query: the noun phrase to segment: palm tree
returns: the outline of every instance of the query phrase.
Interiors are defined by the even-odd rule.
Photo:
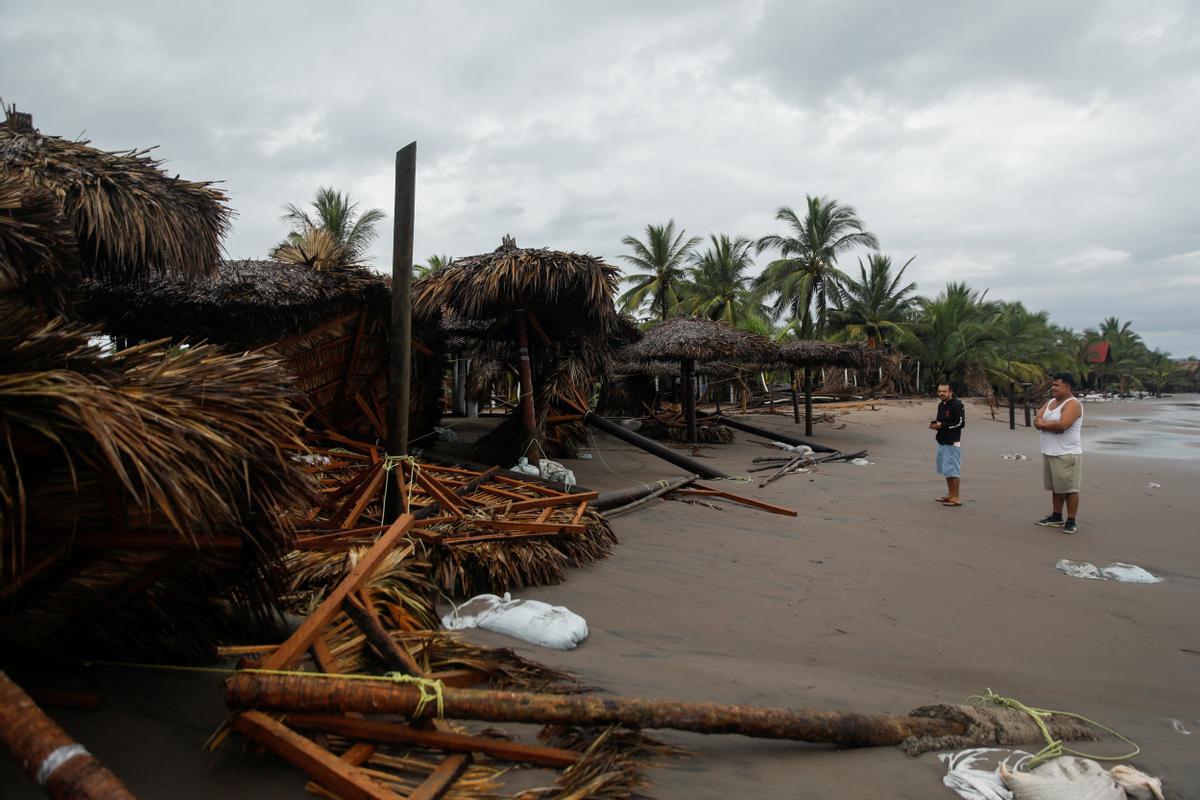
[[[424,277],[445,267],[453,263],[453,259],[446,255],[439,255],[435,254],[430,256],[425,265],[414,263],[413,268],[413,276],[416,278]]]
[[[1184,373],[1180,365],[1170,358],[1168,354],[1159,350],[1155,350],[1150,353],[1149,360],[1145,372],[1146,376],[1154,383],[1156,397],[1161,398],[1164,387],[1171,379]]]
[[[838,331],[847,339],[866,339],[872,347],[888,342],[889,334],[897,334],[911,315],[916,303],[914,281],[902,285],[904,273],[915,257],[910,258],[893,276],[891,257],[880,253],[873,253],[868,256],[869,270],[859,258],[860,280],[855,280],[847,276],[837,288],[835,309],[829,314],[828,321],[831,329]]]
[[[272,256],[284,260],[295,260],[298,256],[306,263],[314,263],[313,251],[320,247],[325,261],[335,260],[338,266],[362,264],[367,256],[367,251],[378,235],[375,226],[386,217],[382,210],[374,208],[358,213],[358,205],[348,193],[344,194],[329,187],[322,187],[317,190],[312,203],[314,216],[294,204],[287,204],[281,220],[293,227],[286,239],[272,251]]]
[[[951,283],[935,299],[920,298],[917,320],[910,328],[902,329],[903,347],[927,366],[929,375],[936,380],[962,383],[968,373],[984,369],[998,359],[998,323],[1000,315],[997,304],[985,301],[986,293],[970,289],[965,283]]]
[[[1101,324],[1097,333],[1100,340],[1109,342],[1113,363],[1110,371],[1120,376],[1119,386],[1121,393],[1128,390],[1128,378],[1142,372],[1151,355],[1139,335],[1133,331],[1131,322],[1121,322],[1117,317],[1108,317]]]
[[[765,317],[760,304],[753,296],[751,289],[752,278],[745,273],[754,266],[750,251],[753,243],[743,236],[732,239],[726,234],[710,236],[711,246],[702,253],[694,255],[687,273],[691,279],[685,303],[691,313],[711,319],[723,321],[734,327],[743,327],[752,318],[757,320]]]
[[[852,207],[839,204],[835,199],[806,196],[806,213],[803,220],[789,207],[780,208],[775,218],[789,226],[788,234],[763,236],[756,244],[756,253],[778,248],[781,258],[769,264],[754,285],[761,296],[775,295],[773,309],[777,314],[786,311],[800,322],[801,337],[811,338],[817,330],[825,327],[829,302],[844,274],[835,266],[838,255],[859,245],[878,249],[878,242],[874,234],[868,232]]]
[[[637,314],[648,299],[650,314],[658,313],[663,321],[667,319],[671,311],[679,302],[679,291],[682,287],[687,259],[700,241],[700,237],[684,238],[686,233],[682,228],[676,233],[675,222],[672,218],[665,226],[647,225],[645,243],[632,236],[625,236],[621,242],[633,251],[632,255],[623,255],[619,258],[641,271],[623,277],[622,281],[634,285],[619,298],[624,311]]]

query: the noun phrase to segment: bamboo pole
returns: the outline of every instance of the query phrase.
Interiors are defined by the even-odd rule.
[[[134,796],[123,783],[46,715],[23,690],[0,671],[0,741],[25,774],[43,788],[51,798],[77,800],[134,800]]]
[[[610,510],[603,513],[607,519],[632,510],[654,499],[686,485],[697,479],[699,475],[694,474],[664,482],[656,486],[645,485],[646,493],[626,504]]]
[[[894,745],[910,737],[965,735],[966,724],[941,718],[761,707],[603,696],[557,695],[450,688],[443,688],[444,717],[453,719],[544,724],[603,725],[617,724],[638,728],[669,729],[832,744],[852,747]],[[326,714],[350,712],[370,714],[398,714],[413,718],[436,717],[437,703],[422,701],[418,686],[384,681],[349,680],[333,677],[258,674],[242,672],[226,680],[226,702],[233,708]]]

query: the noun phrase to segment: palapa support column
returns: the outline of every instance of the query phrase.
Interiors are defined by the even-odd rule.
[[[537,432],[536,414],[534,403],[531,364],[530,359],[527,321],[524,309],[516,309],[514,313],[514,320],[519,359],[518,367],[520,383],[520,403],[523,425],[529,437],[535,437]]]
[[[681,397],[687,425],[687,439],[689,443],[694,444],[698,443],[695,394],[693,382],[694,374],[694,359],[686,358],[681,361]]]
[[[396,153],[396,171],[393,237],[393,267],[391,300],[387,450],[390,456],[407,455],[409,424],[411,372],[411,293],[415,200],[416,141]],[[389,493],[385,514],[389,520],[399,515],[399,498],[397,493]]]
[[[0,741],[25,774],[43,788],[50,797],[63,800],[134,800],[134,796],[123,783],[45,714],[24,691],[0,671]]]
[[[674,465],[707,479],[728,479],[729,475],[682,454],[655,441],[627,429],[606,418],[589,411],[583,418],[583,422],[656,456]]]
[[[805,435],[809,436],[813,435],[812,403],[812,390],[811,367],[806,366],[803,373],[804,377],[805,417]]]
[[[799,383],[796,368],[790,369],[790,378],[794,423],[799,424],[801,420],[799,401]],[[718,407],[717,414],[721,413]]]
[[[599,696],[561,695],[466,689],[443,687],[442,702],[445,718],[540,724],[601,725],[618,724],[637,728],[670,729],[710,734],[736,734],[759,738],[783,739],[855,747],[896,745],[911,737],[938,737],[965,734],[967,725],[942,718],[778,708]],[[233,708],[325,714],[349,712],[369,714],[397,714],[419,719],[437,716],[437,703],[424,700],[419,686],[385,681],[346,680],[342,678],[259,674],[244,672],[229,678],[225,685],[227,703]]]

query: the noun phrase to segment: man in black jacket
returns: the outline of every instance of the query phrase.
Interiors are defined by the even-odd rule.
[[[937,444],[936,464],[939,474],[945,477],[947,485],[947,494],[936,501],[948,507],[960,507],[961,433],[965,419],[963,405],[954,395],[952,387],[947,382],[938,385],[939,404],[936,419],[930,422],[929,428],[934,430]]]

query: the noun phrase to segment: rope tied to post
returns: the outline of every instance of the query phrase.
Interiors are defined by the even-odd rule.
[[[385,524],[388,491],[391,483],[391,472],[401,464],[407,463],[409,467],[408,493],[411,498],[417,472],[421,469],[420,464],[412,455],[385,455],[382,460],[381,467],[385,474],[381,510],[380,524]]]
[[[1094,720],[1072,712],[1037,708],[1031,707],[1015,699],[998,695],[988,688],[983,695],[974,695],[969,698],[970,702],[978,706],[989,703],[1024,713],[1030,717],[1045,739],[1046,745],[1027,762],[1023,765],[1024,769],[1029,770],[1046,761],[1068,754],[1100,761],[1121,761],[1135,757],[1140,754],[1141,748],[1137,743],[1115,730]],[[1121,740],[1132,746],[1133,750],[1125,755],[1115,756],[1106,756],[1091,754],[1075,750],[1065,746],[1061,739],[1056,739],[1050,731],[1046,721],[1054,715],[1073,718],[1111,734]]]

